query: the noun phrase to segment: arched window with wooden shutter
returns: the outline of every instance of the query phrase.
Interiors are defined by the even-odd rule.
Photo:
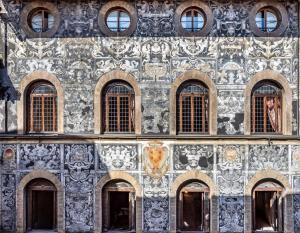
[[[105,87],[102,100],[104,101],[103,106],[104,104],[103,119],[102,125],[103,124],[104,133],[134,133],[135,129],[135,94],[133,89],[130,85],[125,82],[118,81],[110,83]]]
[[[282,89],[275,83],[267,81],[264,81],[257,84],[254,88],[252,92],[252,115],[251,113],[252,121],[252,133],[278,133],[278,134],[282,133]]]
[[[27,98],[27,128],[29,133],[36,133],[53,132],[57,132],[57,93],[55,87],[51,84],[47,82],[36,82],[30,86],[28,91]]]
[[[209,94],[209,90],[205,85],[198,81],[189,81],[182,84],[177,91],[177,129],[178,133],[196,133],[205,134],[209,132],[208,122]]]

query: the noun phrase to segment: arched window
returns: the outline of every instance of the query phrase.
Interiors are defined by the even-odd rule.
[[[104,90],[103,95],[104,107],[103,116],[104,121],[103,122],[103,126],[104,132],[111,133],[119,133],[124,132],[131,133],[135,131],[135,123],[134,125],[135,120],[134,115],[135,117],[135,94],[133,89],[130,85],[125,82],[113,82],[107,85]]]
[[[200,82],[194,81],[190,81],[192,82],[187,82],[182,84],[177,91],[177,129],[178,133],[208,133],[208,105],[209,107],[208,89],[205,85]]]
[[[51,83],[47,82],[36,82],[30,86],[28,91],[27,98],[27,126],[28,132],[36,133],[47,132],[57,132],[57,93],[55,87]]]
[[[209,232],[210,228],[210,207],[209,188],[207,185],[198,181],[192,181],[189,183],[185,184],[178,190],[177,199],[177,229],[184,232],[190,231],[197,232]]]
[[[252,92],[252,133],[282,133],[282,91],[280,87],[276,84],[272,82],[268,82],[264,81],[257,84],[254,88]]]
[[[271,181],[264,182],[260,182],[253,190],[252,195],[252,212],[253,220],[252,225],[254,231],[258,231],[279,232],[283,232],[284,206],[284,202],[283,193],[284,189],[281,185],[275,182]]]

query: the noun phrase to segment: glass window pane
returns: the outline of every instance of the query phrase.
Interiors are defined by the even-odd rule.
[[[128,13],[123,11],[120,9],[116,10],[114,10],[109,13],[106,20],[106,23],[108,27],[111,31],[118,32],[124,31],[130,27],[130,17]]]
[[[271,12],[267,12],[267,28],[269,32],[274,31],[276,29],[277,25],[277,19],[276,15]]]
[[[48,30],[52,28],[53,28],[54,24],[54,16],[50,14],[48,14]]]
[[[38,12],[38,13],[34,15],[31,19],[31,23],[32,29],[36,32],[42,32],[43,22],[42,16],[42,12]]]
[[[269,9],[261,9],[256,15],[256,24],[259,29],[265,32],[271,32],[275,30],[276,30],[278,23],[278,19],[275,13]]]
[[[195,9],[191,9],[186,11],[182,14],[181,20],[181,24],[183,28],[187,31],[192,32],[200,31],[205,26],[204,23],[204,17],[200,11],[201,10]]]

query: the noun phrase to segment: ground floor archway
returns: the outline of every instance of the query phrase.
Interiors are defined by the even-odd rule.
[[[293,204],[292,189],[286,177],[279,172],[274,170],[263,170],[257,172],[248,183],[246,187],[244,196],[245,200],[245,233],[260,232],[277,232],[292,233],[294,229]]]
[[[217,187],[209,176],[199,171],[189,171],[177,177],[173,183],[171,188],[170,199],[170,232],[174,233],[178,231],[211,232],[218,232],[218,194]],[[194,211],[196,216],[190,216],[192,215],[183,209],[187,208]],[[195,205],[194,200],[199,205]],[[200,219],[196,220],[198,215]]]
[[[142,233],[142,190],[137,180],[133,176],[128,173],[119,171],[112,171],[100,179],[96,186],[95,211],[95,232],[99,233],[107,231],[121,230],[126,231],[134,231],[137,233]],[[117,218],[119,218],[117,222]]]
[[[55,230],[60,233],[64,232],[64,190],[62,185],[55,175],[45,170],[35,170],[26,175],[20,182],[17,189],[17,233],[23,233],[29,230]]]

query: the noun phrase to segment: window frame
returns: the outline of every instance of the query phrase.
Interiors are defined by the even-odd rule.
[[[30,2],[26,3],[25,7],[22,9],[20,17],[20,26],[28,37],[31,38],[48,38],[53,37],[58,30],[60,25],[61,18],[58,9],[55,4],[51,2],[37,1],[32,1],[34,2]],[[48,10],[51,15],[53,15],[54,20],[52,28],[44,32],[37,32],[32,29],[31,20],[32,15],[39,9],[43,9]]]
[[[176,9],[174,22],[176,30],[178,36],[193,36],[191,37],[198,36],[205,36],[209,34],[212,29],[214,21],[214,18],[213,13],[211,9],[206,3],[199,0],[189,0],[180,4]],[[192,8],[193,8],[200,10],[198,11],[202,12],[202,14],[205,21],[202,29],[198,31],[194,32],[190,32],[185,29],[181,24],[181,20],[183,13]]]
[[[28,18],[28,23],[33,31],[37,33],[43,33],[47,32],[48,31],[52,29],[50,28],[49,27],[49,22],[48,17],[45,17],[45,13],[48,13],[48,15],[52,15],[54,17],[49,9],[41,7],[42,8],[37,8],[32,11],[31,12]],[[39,31],[35,31],[32,25],[33,19],[38,13],[40,13],[41,11],[42,17],[42,27],[40,32]],[[53,24],[52,28],[54,26]]]
[[[104,134],[130,134],[135,133],[135,95],[133,87],[131,87],[131,85],[126,82],[122,81],[113,81],[105,85],[102,95],[104,110],[102,114],[103,116],[103,120],[102,125]],[[125,96],[128,100],[128,121],[129,125],[128,127],[128,131],[121,131],[121,114],[120,99]],[[110,120],[109,113],[110,115],[110,107],[109,98],[112,97],[117,98],[117,108],[116,106],[117,112],[117,131],[111,131]],[[109,89],[116,87],[117,86],[123,86],[125,87],[132,92],[127,94],[121,93],[109,93]]]
[[[48,133],[56,133],[58,130],[58,95],[55,86],[48,82],[44,81],[39,81],[30,85],[26,95],[27,116],[26,120],[27,130],[26,130],[28,134],[37,133],[43,133],[41,134]],[[54,103],[52,105],[52,129],[54,130],[48,131],[45,130],[45,97],[50,97]],[[41,127],[41,131],[38,131],[34,130],[34,101],[33,103],[34,98],[40,98],[41,100],[41,121],[40,123]],[[44,85],[49,86],[54,89],[56,93],[45,94],[41,94],[33,93],[34,89]]]
[[[263,21],[263,28],[261,28],[258,26],[257,26],[261,31],[265,33],[269,33],[275,31],[278,27],[280,24],[280,19],[278,11],[277,11],[271,7],[264,7],[260,9],[259,10],[256,14],[256,17],[258,13],[263,13],[264,17],[260,19]],[[268,31],[268,20],[267,15],[269,14],[267,14],[268,12],[272,13],[276,18],[277,22],[276,26],[273,31]]]
[[[271,2],[267,0],[263,1],[261,1],[255,4],[250,12],[248,17],[249,21],[250,30],[251,30],[253,34],[259,37],[278,37],[282,36],[288,27],[289,23],[289,19],[287,10],[285,6],[279,2]],[[276,29],[274,31],[268,32],[263,31],[257,26],[256,21],[256,16],[258,12],[265,8],[272,9],[272,11],[276,12],[277,17],[278,21]]]
[[[108,11],[105,17],[105,21],[106,25],[112,33],[113,32],[120,33],[124,32],[130,28],[132,21],[131,23],[132,19],[130,14],[125,8],[119,7],[115,7],[117,8],[113,8]],[[117,24],[118,24],[116,29],[117,29],[116,31],[112,30],[111,29],[108,25],[108,18],[111,13],[113,12],[116,11],[118,15],[117,16]],[[123,12],[126,13],[128,15],[129,19],[129,27],[128,27],[124,30],[119,30],[121,29],[120,25],[121,21],[120,18],[121,18],[120,14]]]
[[[200,31],[205,27],[206,23],[206,16],[205,14],[200,8],[196,7],[191,7],[189,8],[188,8],[182,13],[181,18],[181,25],[185,31],[189,32],[196,33]],[[183,15],[185,14],[190,11],[191,11],[191,19],[192,19],[191,23],[192,27],[190,28],[186,28],[182,26],[182,24],[184,21],[182,19]],[[200,14],[203,19],[203,26],[200,28],[199,29],[194,27],[194,22],[195,14],[196,12]],[[185,22],[187,22],[186,20]]]
[[[177,134],[181,134],[179,135],[186,134],[209,134],[209,99],[209,88],[203,83],[199,81],[198,81],[190,80],[192,81],[187,81],[181,84],[176,93],[176,114],[177,112],[176,120],[176,124]],[[183,100],[182,102],[183,97],[190,97],[190,108],[191,112],[190,117],[190,126],[191,130],[189,131],[183,131],[183,106],[182,108]],[[202,120],[202,126],[200,131],[195,131],[195,118],[197,118],[197,116],[195,116],[195,97],[200,97],[201,99],[201,106],[202,112],[201,116]],[[208,93],[182,93],[183,89],[193,85],[196,85],[206,89]]]
[[[101,7],[100,12],[99,10],[98,22],[100,29],[100,30],[104,35],[109,36],[129,36],[133,34],[135,30],[136,30],[138,17],[136,7],[130,3],[131,2],[120,0],[115,0],[113,1],[109,1]],[[130,18],[130,23],[129,28],[123,31],[119,32],[110,30],[110,29],[107,25],[107,20],[106,20],[109,13],[115,9],[119,9],[120,8],[127,12]]]
[[[282,92],[282,88],[275,84],[275,83],[267,81],[262,81],[254,86],[254,87],[251,94],[251,133],[255,135],[255,134],[260,135],[266,134],[267,136],[268,134],[275,135],[279,135],[283,134],[283,119],[282,104],[283,96]],[[266,100],[269,98],[275,98],[275,104],[274,108],[275,108],[277,123],[276,121],[277,128],[281,130],[277,132],[268,132],[267,126],[268,114],[267,112],[268,110],[266,106]],[[257,132],[256,129],[257,128],[256,123],[256,99],[258,98],[263,98],[263,132]],[[269,85],[272,86],[281,90],[280,95],[270,94],[255,94],[254,92],[258,89],[265,85]],[[279,123],[278,116],[280,114],[280,122]],[[278,114],[278,109],[280,109],[280,113],[279,113]]]

